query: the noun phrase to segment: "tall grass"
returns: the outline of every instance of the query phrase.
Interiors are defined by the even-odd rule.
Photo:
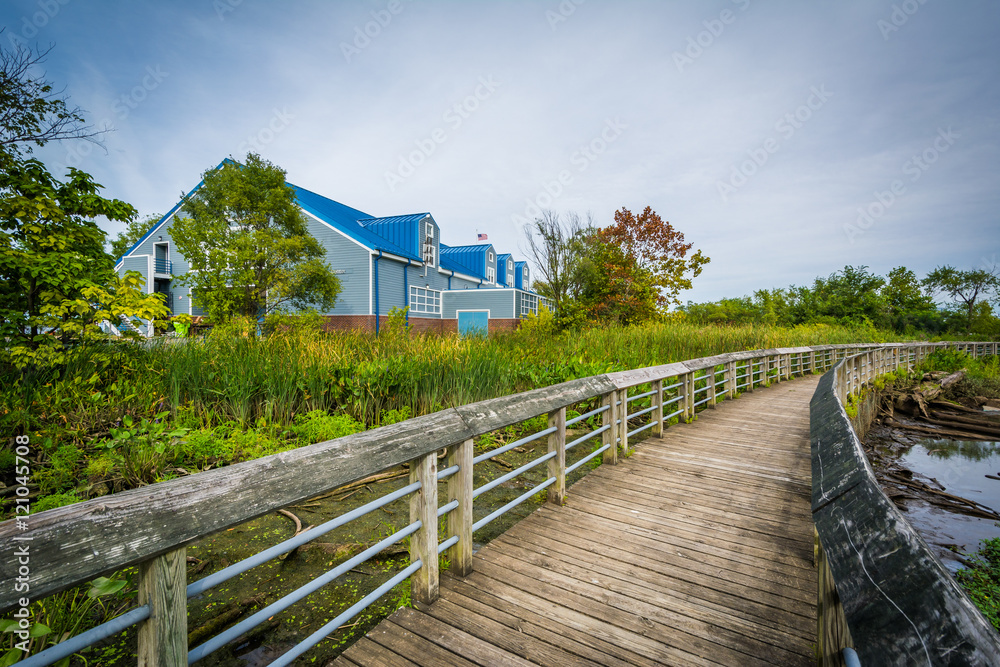
[[[0,426],[12,433],[50,434],[55,440],[84,443],[100,438],[125,417],[149,417],[166,410],[193,416],[205,427],[234,422],[245,426],[293,424],[295,417],[315,410],[345,413],[368,426],[380,424],[384,411],[408,409],[413,415],[601,373],[653,365],[732,351],[785,346],[888,341],[893,335],[868,328],[817,326],[786,328],[761,325],[719,326],[679,322],[629,327],[606,327],[557,334],[536,326],[489,338],[413,335],[391,327],[377,338],[365,333],[325,333],[311,328],[287,329],[258,339],[231,327],[204,337],[173,343],[161,341],[149,345],[121,344],[93,348],[56,376],[28,383],[8,373],[0,407]]]
[[[214,334],[182,344],[157,347],[150,356],[150,368],[144,372],[146,382],[159,388],[171,403],[196,410],[208,420],[226,419],[248,424],[260,420],[287,422],[297,414],[316,409],[343,411],[369,425],[377,425],[383,411],[409,407],[414,415],[609,371],[641,367],[738,350],[799,345],[886,341],[890,334],[869,329],[853,329],[821,326],[790,329],[757,325],[722,327],[675,323],[624,328],[612,327],[557,334],[533,331],[486,338],[422,335],[391,332],[378,338],[362,333],[329,333],[289,330],[263,338]]]

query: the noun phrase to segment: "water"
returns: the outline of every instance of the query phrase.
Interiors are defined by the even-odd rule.
[[[986,475],[1000,476],[1000,442],[935,440],[921,440],[899,459],[900,463],[914,473],[916,477],[937,481],[949,493],[975,501],[1000,512],[1000,480],[990,479]],[[954,544],[961,553],[971,553],[977,550],[982,539],[1000,537],[1000,525],[996,521],[968,516],[948,511],[922,501],[906,500],[906,517],[948,568],[954,572],[963,565],[948,547]]]

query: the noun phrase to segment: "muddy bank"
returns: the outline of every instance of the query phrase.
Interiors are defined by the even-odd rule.
[[[948,568],[955,572],[966,562],[962,554],[975,551],[982,539],[1000,536],[1000,415],[995,407],[996,399],[965,395],[960,391],[962,376],[962,372],[951,374],[939,373],[927,374],[908,387],[888,389],[880,402],[878,415],[862,444],[883,491],[906,514],[909,521]]]

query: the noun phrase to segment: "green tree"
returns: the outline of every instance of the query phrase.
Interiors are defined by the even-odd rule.
[[[896,267],[889,272],[882,290],[889,320],[896,331],[901,332],[916,328],[923,329],[934,328],[934,323],[938,318],[937,310],[932,300],[924,291],[914,272],[904,267]]]
[[[884,326],[888,323],[885,317],[886,311],[881,291],[885,283],[883,278],[868,271],[868,266],[847,266],[840,272],[835,272],[825,279],[817,277],[813,289],[817,302],[817,315],[831,318],[843,324],[862,324],[867,323],[877,326]]]
[[[4,342],[2,358],[20,368],[49,367],[64,363],[80,343],[102,336],[99,323],[120,316],[151,319],[168,314],[159,297],[139,291],[143,281],[137,273],[120,278],[114,274],[112,258],[104,252],[105,234],[93,220],[98,216],[124,222],[135,215],[133,207],[119,200],[100,197],[100,188],[87,173],[71,168],[64,183],[53,177],[39,160],[29,157],[34,148],[53,140],[92,137],[79,114],[51,93],[51,84],[32,75],[41,57],[20,49],[0,52],[0,235],[0,337]]]
[[[219,168],[210,169],[203,174],[203,184],[183,205],[184,216],[177,216],[172,225],[172,235],[177,248],[189,262],[190,271],[176,279],[178,283],[191,285],[198,303],[216,323],[235,316],[257,318],[285,309],[303,309],[313,306],[325,311],[332,308],[340,289],[339,281],[324,261],[325,249],[309,234],[306,222],[296,203],[294,190],[285,182],[285,171],[250,152],[243,165],[228,161]]]
[[[972,331],[976,303],[1000,296],[1000,280],[995,269],[989,270],[983,269],[961,270],[946,265],[937,268],[926,276],[923,282],[924,287],[931,293],[944,293],[954,301],[965,306],[965,326],[967,334]]]
[[[126,222],[126,227],[111,243],[111,255],[116,259],[121,257],[136,243],[160,220],[162,216],[158,214],[152,214],[142,218],[134,217]]]

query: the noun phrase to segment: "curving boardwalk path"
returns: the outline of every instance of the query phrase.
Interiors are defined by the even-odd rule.
[[[601,466],[570,488],[565,506],[545,505],[475,554],[473,574],[463,580],[442,574],[441,599],[422,610],[400,609],[335,660],[336,665],[556,665],[815,665],[817,577],[813,558],[813,527],[810,509],[809,402],[820,376],[809,376],[761,389],[700,413],[694,424],[670,426],[661,438],[648,438],[617,466]]]

